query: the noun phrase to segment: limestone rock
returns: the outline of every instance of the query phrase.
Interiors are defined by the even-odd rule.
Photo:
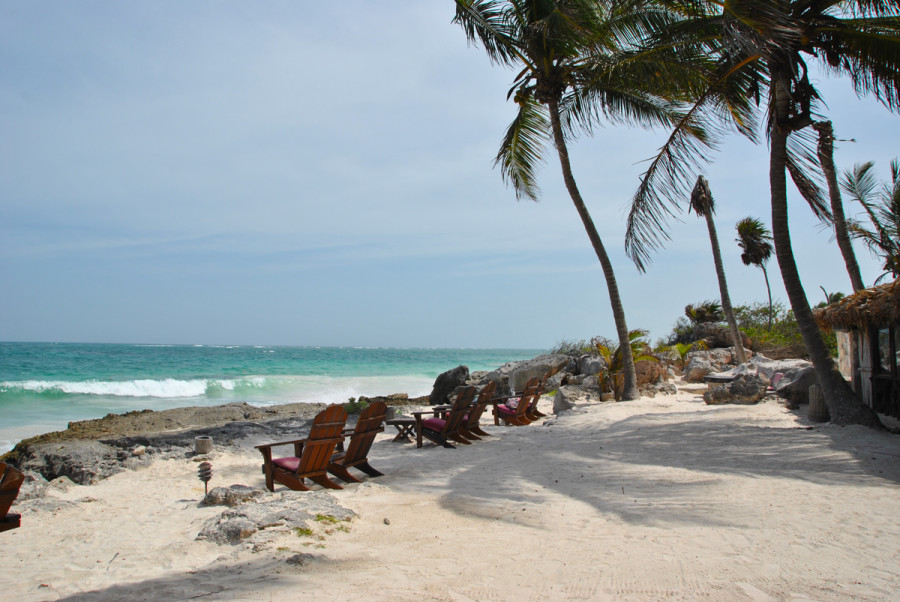
[[[689,382],[703,382],[703,378],[710,373],[716,371],[716,366],[710,360],[708,356],[705,352],[695,352],[689,355],[684,370],[684,381]]]
[[[256,489],[244,485],[236,484],[229,487],[216,487],[207,494],[201,503],[202,506],[223,505],[231,507],[235,507],[243,503],[265,494],[265,491],[261,489]]]
[[[775,389],[777,394],[788,401],[788,407],[795,408],[802,404],[808,403],[809,399],[809,387],[819,382],[813,366],[809,365],[801,368],[789,369],[783,373],[783,377],[779,382]]]
[[[73,440],[58,444],[45,444],[30,446],[30,457],[21,463],[21,470],[31,470],[39,473],[49,481],[64,476],[79,484],[85,485],[94,483],[124,470],[122,461],[132,456],[115,447],[97,441],[83,440]],[[123,457],[118,457],[121,452]]]
[[[197,538],[221,544],[238,544],[246,540],[252,540],[254,535],[268,528],[282,527],[289,529],[307,527],[307,522],[321,515],[331,517],[337,520],[349,520],[356,516],[354,512],[339,505],[333,496],[323,491],[304,492],[298,496],[296,492],[288,491],[273,495],[264,501],[258,502],[253,499],[234,508],[230,508],[205,522]]]
[[[601,401],[600,392],[596,389],[588,389],[578,386],[565,385],[559,388],[554,398],[553,407],[554,414],[558,414],[564,411],[570,410],[574,408],[575,404],[586,403],[595,403]]]
[[[601,357],[597,355],[584,355],[579,358],[578,363],[578,370],[580,374],[588,376],[597,374],[599,372],[606,369],[607,365],[606,361]]]
[[[733,347],[733,341],[731,337],[731,332],[728,326],[724,324],[709,322],[703,322],[696,325],[693,332],[693,340],[705,340],[710,349],[729,347]],[[740,332],[743,348],[750,349],[752,343],[745,333]]]
[[[705,393],[703,397],[705,402],[710,405],[729,404],[755,404],[766,396],[767,382],[755,374],[738,374],[731,383],[718,385]]]
[[[648,360],[641,360],[635,363],[635,368],[638,387],[656,383],[667,378],[667,366],[663,362]]]
[[[469,377],[469,371],[467,366],[462,365],[439,375],[435,381],[430,397],[430,403],[434,405],[450,404],[450,396],[456,388],[464,385]]]
[[[542,377],[549,371],[557,370],[571,372],[575,371],[573,359],[568,356],[560,354],[545,354],[532,359],[518,362],[512,362],[505,364],[496,370],[490,373],[488,379],[498,381],[497,394],[502,395],[508,394],[512,391],[521,391],[529,379],[536,377]]]

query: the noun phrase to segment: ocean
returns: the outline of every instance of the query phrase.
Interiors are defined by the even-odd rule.
[[[19,440],[49,431],[65,429],[70,421],[100,418],[107,414],[147,409],[160,410],[185,406],[207,406],[242,401],[259,406],[296,402],[341,403],[352,397],[408,393],[411,397],[429,394],[436,376],[461,364],[473,371],[494,369],[507,362],[530,359],[545,350],[501,349],[433,349],[322,347],[242,346],[40,343],[0,343],[0,454],[12,448]]]

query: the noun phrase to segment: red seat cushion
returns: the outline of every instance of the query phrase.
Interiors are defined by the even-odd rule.
[[[300,458],[294,457],[286,457],[282,458],[277,458],[272,461],[273,465],[278,467],[292,472],[296,472],[299,466]]]
[[[513,415],[517,412],[516,411],[506,406],[506,405],[501,404],[497,406],[499,412],[505,414],[509,415]]]
[[[423,426],[428,429],[433,431],[442,432],[446,425],[446,421],[442,419],[438,418],[430,418],[423,421]]]

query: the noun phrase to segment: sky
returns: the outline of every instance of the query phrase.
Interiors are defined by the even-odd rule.
[[[491,163],[516,106],[505,98],[516,74],[491,64],[481,48],[469,46],[461,29],[452,23],[453,1],[349,0],[338,3],[210,1],[182,2],[46,1],[0,0],[0,340],[17,341],[510,348],[547,349],[561,342],[616,335],[603,273],[560,176],[555,150],[547,147],[539,179],[541,202],[519,201]],[[670,225],[672,240],[642,275],[624,253],[625,216],[641,175],[667,133],[608,126],[569,144],[574,174],[615,267],[629,328],[647,328],[653,341],[668,334],[687,304],[720,296],[705,221],[687,213]],[[705,168],[717,205],[716,223],[733,304],[766,300],[762,271],[742,265],[733,224],[749,214],[770,223],[766,146],[730,136]],[[839,139],[834,156],[840,170],[873,159],[879,179],[887,180],[889,160],[900,156],[900,118],[871,99],[857,99],[846,80],[816,77]],[[795,193],[790,199],[791,230],[798,267],[811,304],[851,287],[836,245]],[[864,280],[870,285],[881,274],[877,260],[857,245]],[[774,256],[768,266],[775,299],[787,302]]]

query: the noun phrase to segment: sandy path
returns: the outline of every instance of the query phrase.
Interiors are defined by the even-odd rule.
[[[221,508],[197,508],[203,485],[196,479],[196,465],[188,460],[160,461],[143,470],[119,474],[93,487],[74,486],[58,496],[68,500],[93,498],[52,512],[26,513],[23,528],[0,535],[0,589],[8,599],[55,599],[83,592],[76,599],[248,599],[535,600],[558,599],[625,600],[892,600],[900,589],[900,521],[896,521],[900,487],[900,436],[853,427],[814,426],[772,401],[755,406],[706,406],[694,393],[582,407],[542,424],[516,428],[488,427],[497,436],[454,450],[396,444],[386,434],[373,447],[372,463],[387,475],[334,493],[340,503],[360,514],[353,522],[338,526],[319,525],[313,538],[275,530],[255,550],[248,546],[221,546],[193,539],[204,520],[221,512]],[[214,484],[262,485],[258,458],[251,453],[216,453]],[[302,564],[285,562],[298,554],[307,554]]]

